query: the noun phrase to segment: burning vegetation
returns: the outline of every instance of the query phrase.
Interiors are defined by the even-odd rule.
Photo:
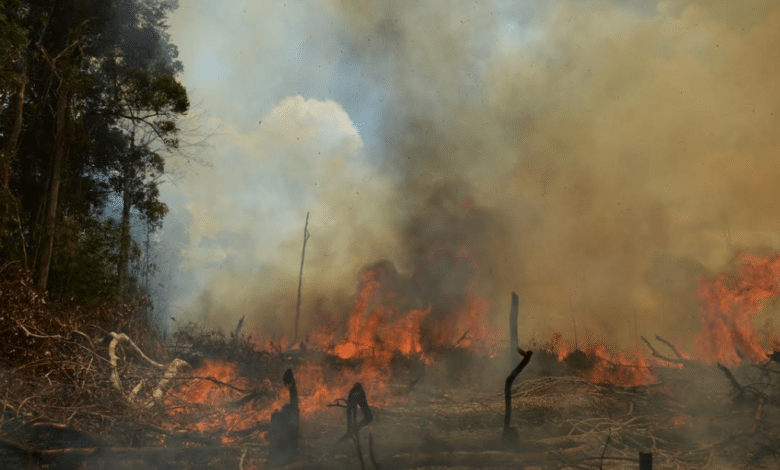
[[[772,317],[780,290],[780,255],[775,254],[780,217],[777,201],[780,9],[772,0],[685,2],[497,2],[488,9],[478,2],[316,1],[316,20],[295,55],[335,67],[318,78],[350,90],[320,100],[291,94],[288,77],[259,83],[282,88],[260,126],[230,125],[224,154],[241,153],[244,163],[184,176],[181,187],[196,188],[177,211],[179,247],[204,249],[206,264],[220,264],[186,310],[204,323],[185,323],[163,341],[147,298],[155,269],[149,252],[168,209],[158,186],[166,165],[188,159],[184,114],[190,106],[165,20],[176,1],[9,1],[0,7],[0,191],[0,467],[42,469],[365,469],[462,468],[587,469],[768,469],[780,462],[780,337]],[[291,197],[291,212],[313,204],[301,326],[301,283],[295,304],[286,262],[307,253],[308,214],[303,247],[267,236],[278,197],[259,210],[256,176],[277,164],[282,169],[261,182]],[[344,104],[369,99],[374,136],[361,135]],[[146,225],[145,246],[133,239],[132,220]],[[279,31],[274,2],[257,2]],[[237,107],[244,113],[255,105],[247,93]],[[503,304],[513,290],[507,333]],[[186,263],[176,261],[176,277],[187,278]],[[355,73],[345,81],[336,69]]]
[[[780,255],[745,256],[737,273],[702,279],[700,292],[702,328],[690,354],[661,337],[644,340],[650,354],[628,354],[597,343],[571,347],[559,335],[529,351],[519,348],[509,361],[482,323],[486,302],[463,294],[452,325],[430,324],[435,307],[419,308],[413,294],[393,289],[411,285],[385,263],[365,269],[344,326],[322,326],[288,348],[275,347],[242,333],[243,320],[230,335],[192,325],[179,330],[169,346],[133,337],[132,328],[119,322],[116,332],[93,327],[65,309],[54,323],[37,320],[49,307],[35,295],[25,272],[5,265],[2,275],[4,357],[19,359],[5,364],[3,375],[5,389],[1,444],[4,465],[49,468],[143,468],[359,468],[496,467],[555,468],[637,468],[641,459],[659,468],[770,468],[780,456],[776,450],[780,437],[780,352],[767,350],[749,319],[778,294]]]

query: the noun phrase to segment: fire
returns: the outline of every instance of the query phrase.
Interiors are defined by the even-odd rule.
[[[729,366],[737,365],[744,360],[762,363],[769,359],[759,340],[759,334],[753,323],[753,319],[762,309],[766,301],[780,296],[780,253],[761,256],[745,254],[737,275],[721,274],[711,279],[702,279],[698,291],[698,296],[701,302],[700,319],[703,328],[696,339],[696,359],[709,364],[719,363]],[[651,372],[650,366],[683,367],[653,358],[647,358],[641,353],[630,355],[616,349],[608,348],[601,342],[589,343],[583,350],[562,339],[561,334],[556,334],[543,348],[549,353],[557,355],[559,361],[568,363],[581,371],[583,376],[593,382],[607,382],[627,386],[633,386],[654,383],[656,379]],[[768,341],[776,348],[780,346],[780,336],[776,335]],[[679,348],[679,353],[684,360],[692,359]]]
[[[423,308],[410,306],[400,299],[406,297],[394,291],[391,283],[382,281],[388,277],[383,271],[384,265],[364,271],[361,286],[347,320],[347,331],[345,337],[330,348],[329,352],[343,359],[359,359],[370,362],[374,368],[384,368],[389,366],[392,359],[398,355],[416,357],[428,364],[433,360],[432,354],[435,349],[456,346],[466,348],[472,347],[473,338],[486,334],[479,322],[489,309],[489,301],[469,292],[463,302],[447,313],[447,321],[435,321],[431,318],[433,306],[429,304]],[[320,331],[315,331],[318,338],[326,337]],[[458,256],[465,256],[465,249],[460,249]]]
[[[208,409],[217,409],[221,412],[211,412],[199,417],[192,427],[202,432],[220,429],[229,432],[248,428],[260,422],[270,420],[271,413],[283,404],[286,398],[278,397],[271,402],[258,406],[251,403],[239,404],[239,400],[247,395],[250,387],[249,381],[238,373],[236,365],[220,361],[206,360],[191,374],[196,378],[187,380],[169,392],[166,398],[166,407],[180,414],[204,406]]]
[[[643,355],[637,353],[633,358],[618,350],[610,354],[604,344],[594,344],[585,349],[585,354],[595,359],[594,364],[590,370],[585,373],[585,377],[590,381],[596,383],[606,382],[626,386],[638,386],[651,384],[658,381],[651,371],[650,365]]]
[[[628,387],[652,384],[657,382],[657,378],[652,374],[650,362],[640,353],[629,355],[622,351],[610,347],[599,341],[587,341],[584,349],[574,347],[559,334],[555,334],[550,341],[543,345],[542,349],[549,354],[556,355],[559,361],[569,364],[573,368],[580,371],[581,375],[589,381],[595,383],[608,383]]]
[[[388,367],[394,355],[399,354],[407,356],[423,356],[423,350],[420,338],[421,325],[430,312],[430,307],[424,310],[414,309],[404,312],[398,312],[390,306],[377,302],[380,298],[379,293],[382,286],[380,279],[381,273],[379,269],[370,269],[363,273],[361,289],[357,295],[355,304],[348,316],[346,337],[330,349],[331,353],[343,359],[359,358],[370,362],[376,367]]]
[[[765,302],[780,295],[780,254],[760,256],[742,255],[743,264],[736,276],[723,274],[701,282],[698,293],[701,303],[700,319],[703,327],[695,342],[701,360],[708,363],[719,362],[729,366],[739,364],[742,356],[754,362],[763,362],[767,360],[766,354],[760,344],[758,332],[753,325],[753,319],[761,310]]]
[[[438,348],[471,348],[488,334],[479,322],[489,309],[489,302],[474,293],[471,285],[463,286],[468,292],[459,296],[457,303],[434,320],[432,304],[420,307],[421,300],[398,288],[408,288],[413,283],[402,279],[388,265],[380,264],[362,273],[360,287],[346,321],[346,330],[341,338],[336,324],[332,322],[314,329],[298,346],[299,358],[293,370],[297,385],[301,417],[326,409],[339,398],[345,397],[355,382],[362,382],[372,406],[386,406],[404,399],[391,391],[395,359],[413,360],[423,365],[431,363]],[[191,379],[169,393],[169,403],[191,408],[203,405],[221,411],[199,418],[194,427],[201,431],[234,431],[250,428],[258,423],[270,421],[271,414],[283,406],[288,398],[282,384],[271,377],[261,384],[253,384],[240,375],[235,365],[216,361],[205,361],[192,373],[199,379]],[[258,388],[269,391],[263,399],[241,400]],[[459,259],[468,255],[462,248],[458,253]]]
[[[685,426],[691,424],[692,420],[691,416],[684,414],[677,414],[670,419],[670,424],[677,427],[681,426]]]
[[[220,361],[206,360],[193,373],[194,379],[188,379],[180,386],[171,390],[166,398],[166,408],[177,410],[179,414],[192,409],[203,409],[203,413],[194,412],[192,429],[204,432],[221,431],[226,433],[251,428],[259,423],[270,422],[271,414],[288,402],[288,396],[281,383],[270,383],[267,379],[261,384],[251,384],[247,378],[240,375],[235,364]],[[386,406],[402,399],[393,394],[387,381],[377,370],[370,368],[358,370],[330,370],[324,365],[311,362],[304,362],[293,368],[299,395],[299,410],[303,417],[325,409],[339,398],[344,398],[356,381],[364,383],[373,406]],[[262,392],[256,400],[242,400],[259,387]]]
[[[358,291],[341,331],[334,322],[314,329],[300,345],[302,355],[293,369],[298,386],[300,413],[304,417],[325,409],[337,399],[345,397],[355,381],[363,383],[372,405],[381,407],[402,401],[403,397],[392,392],[394,363],[398,358],[413,359],[424,365],[431,364],[439,350],[457,347],[472,350],[489,343],[490,336],[481,322],[491,305],[477,293],[475,275],[460,285],[462,292],[454,296],[436,297],[440,303],[427,302],[425,287],[415,287],[420,279],[403,279],[390,265],[381,263],[362,272]],[[736,276],[723,274],[701,282],[700,289],[702,330],[696,341],[699,358],[706,362],[719,362],[729,365],[739,363],[741,356],[753,361],[763,361],[767,358],[751,321],[766,300],[780,296],[780,254],[760,257],[743,256],[744,263]],[[268,377],[263,384],[251,383],[237,372],[236,365],[215,361],[205,361],[192,375],[202,378],[187,381],[169,392],[169,405],[182,404],[191,408],[203,404],[219,411],[200,416],[194,426],[201,431],[224,430],[228,432],[249,428],[259,423],[270,421],[271,414],[285,404],[288,398],[282,384]],[[631,354],[612,348],[599,341],[585,341],[585,347],[574,346],[556,335],[542,348],[574,368],[588,381],[626,386],[640,386],[658,382],[651,370],[653,366],[676,367],[655,358],[646,358],[639,352]],[[243,401],[248,392],[259,388],[269,392],[261,399]],[[459,249],[453,259],[460,263],[468,261],[468,250]],[[686,424],[686,417],[675,417],[675,425]],[[305,355],[308,349],[316,349],[320,354]]]

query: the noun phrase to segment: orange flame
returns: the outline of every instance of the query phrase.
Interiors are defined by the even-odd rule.
[[[373,367],[380,368],[388,366],[392,358],[398,355],[417,357],[429,364],[432,360],[432,349],[457,346],[464,348],[472,347],[473,339],[486,334],[485,328],[480,325],[480,321],[489,308],[489,301],[475,295],[469,295],[464,304],[447,313],[447,321],[439,321],[435,325],[425,324],[430,318],[433,307],[404,309],[394,304],[393,300],[397,297],[393,292],[382,297],[381,292],[388,288],[382,284],[382,274],[379,269],[369,269],[363,273],[361,288],[356,297],[355,303],[348,316],[346,336],[328,351],[343,359],[359,358],[365,361],[370,361]],[[315,330],[314,335],[320,339],[328,336]],[[423,342],[422,331],[429,331],[429,338]],[[458,336],[465,332],[467,333],[458,341]]]
[[[356,381],[362,383],[372,406],[382,407],[404,399],[393,394],[391,382],[394,360],[401,357],[416,359],[424,364],[430,363],[437,348],[471,348],[488,335],[480,321],[489,309],[489,302],[474,293],[476,284],[474,280],[463,287],[467,292],[455,298],[446,312],[440,306],[438,318],[431,317],[433,307],[414,308],[422,302],[410,292],[394,292],[397,287],[407,285],[385,263],[363,271],[359,290],[347,318],[345,335],[339,340],[338,325],[332,322],[316,328],[298,345],[302,350],[311,348],[331,354],[331,359],[323,359],[321,355],[302,355],[298,364],[293,369],[299,396],[299,409],[302,417],[323,409],[338,398],[344,398]],[[217,410],[198,420],[195,427],[202,431],[233,431],[249,428],[260,422],[269,422],[272,414],[287,402],[287,393],[279,382],[262,383],[262,389],[272,391],[267,398],[232,407],[228,404],[238,402],[258,385],[239,375],[235,365],[216,361],[206,361],[192,373],[196,376],[210,377],[221,383],[205,379],[190,380],[169,393],[169,404],[206,405]],[[276,346],[267,344],[280,352],[286,340],[280,337]],[[463,247],[457,254],[458,259],[466,258],[469,252]]]
[[[192,374],[200,378],[187,380],[183,385],[170,390],[165,401],[166,407],[178,415],[196,409],[192,415],[194,420],[190,428],[202,432],[223,431],[227,433],[250,428],[260,423],[269,422],[273,412],[282,408],[288,401],[288,396],[280,381],[277,385],[266,381],[260,385],[269,392],[266,398],[241,404],[237,403],[259,384],[250,384],[248,379],[239,374],[236,365],[219,361],[206,360]],[[388,382],[373,368],[358,370],[330,370],[319,364],[304,362],[293,369],[299,395],[299,409],[302,417],[324,410],[338,398],[345,398],[355,381],[363,383],[372,406],[386,406],[403,399],[392,394]],[[230,438],[223,438],[226,443]]]
[[[168,409],[176,410],[176,414],[184,413],[203,404],[208,408],[204,416],[198,416],[197,422],[193,424],[194,428],[202,432],[219,429],[229,432],[247,428],[259,422],[268,421],[277,404],[279,408],[284,401],[278,397],[268,406],[255,407],[252,403],[241,406],[229,404],[244,397],[249,386],[248,380],[237,373],[236,365],[219,361],[205,360],[193,373],[196,379],[189,379],[181,385],[169,391],[165,401]]]
[[[397,354],[422,356],[423,350],[420,340],[420,327],[423,321],[431,311],[430,307],[424,310],[413,309],[399,314],[390,307],[381,305],[371,308],[375,301],[381,285],[378,270],[374,269],[364,272],[362,287],[357,296],[355,304],[349,313],[346,337],[329,351],[342,359],[359,358],[370,361],[377,367],[389,366],[392,357]]]
[[[584,349],[575,348],[559,334],[554,334],[551,340],[542,346],[542,350],[550,354],[556,355],[559,361],[569,363],[573,368],[578,369],[583,377],[593,383],[610,383],[621,386],[630,387],[645,385],[656,383],[657,379],[651,371],[651,362],[638,352],[632,356],[618,349],[609,347],[600,341],[587,341]]]
[[[731,366],[739,364],[742,356],[754,362],[763,362],[767,360],[766,354],[760,344],[758,332],[753,324],[753,319],[761,310],[765,301],[780,294],[780,255],[772,254],[759,257],[746,254],[742,256],[743,263],[737,276],[722,274],[712,279],[701,282],[698,292],[701,303],[700,319],[703,327],[696,340],[696,346],[701,360],[710,363],[718,362]]]

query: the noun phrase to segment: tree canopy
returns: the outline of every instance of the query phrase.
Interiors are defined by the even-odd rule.
[[[151,231],[159,229],[168,210],[158,191],[168,154],[180,147],[178,120],[188,112],[190,105],[186,90],[177,77],[183,68],[167,30],[167,16],[179,6],[176,0],[0,0],[0,260],[20,263],[34,272],[39,293],[83,303],[95,300],[119,300],[144,289],[128,273],[128,265],[141,255],[138,241],[132,239],[131,222],[140,221]]]

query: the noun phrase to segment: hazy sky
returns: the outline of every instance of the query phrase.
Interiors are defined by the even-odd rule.
[[[183,82],[218,134],[201,156],[213,167],[189,166],[184,178],[162,191],[170,210],[162,240],[181,251],[182,263],[175,268],[173,304],[182,318],[204,318],[227,327],[243,315],[270,328],[287,328],[295,294],[303,220],[311,210],[305,303],[353,292],[358,268],[386,258],[402,272],[412,272],[422,238],[442,239],[451,231],[483,267],[479,290],[503,313],[510,289],[520,291],[526,316],[525,338],[562,330],[569,337],[572,314],[595,336],[628,330],[680,332],[696,327],[695,286],[699,277],[729,268],[736,252],[777,249],[780,224],[778,169],[780,98],[780,4],[774,1],[567,1],[539,2],[507,1],[290,0],[247,1],[181,0],[170,30],[184,66]]]

